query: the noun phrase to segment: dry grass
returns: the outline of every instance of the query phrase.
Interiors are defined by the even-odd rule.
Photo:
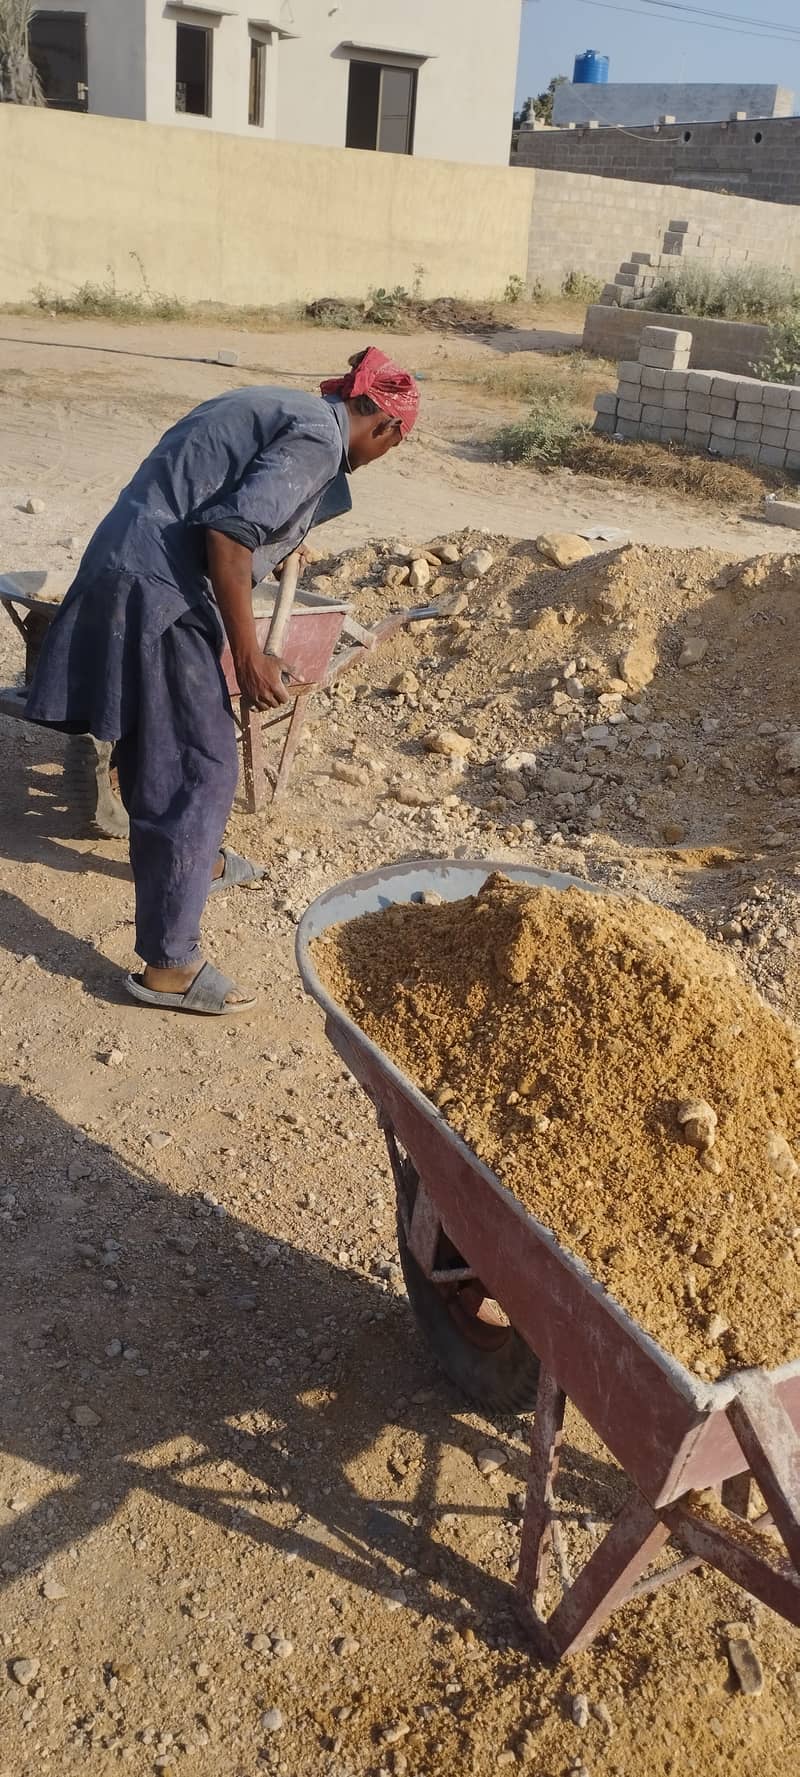
[[[579,436],[568,446],[561,464],[580,473],[633,483],[659,491],[669,491],[712,502],[726,502],[740,505],[760,501],[765,490],[789,485],[789,478],[780,471],[756,468],[690,453],[676,446],[644,442],[616,443],[600,435],[590,433]]]
[[[609,361],[588,356],[579,350],[565,353],[513,353],[488,364],[484,362],[465,375],[465,379],[502,399],[543,402],[565,401],[573,410],[577,419],[590,416],[595,395],[615,380],[615,366]]]

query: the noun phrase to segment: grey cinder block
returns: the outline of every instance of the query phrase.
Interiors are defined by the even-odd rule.
[[[765,519],[769,523],[800,530],[800,501],[777,499],[767,497],[764,502],[763,514]]]
[[[779,447],[785,450],[788,446],[788,433],[786,427],[765,425],[762,429],[761,436],[761,441],[763,445]]]
[[[612,393],[601,392],[594,398],[594,408],[596,413],[601,414],[616,415],[617,409],[617,395]]]
[[[624,400],[620,400],[618,407],[618,419],[636,423],[642,419],[642,403]]]
[[[663,389],[666,385],[666,377],[669,373],[663,369],[657,369],[647,365],[641,365],[641,383],[643,388],[652,389]]]
[[[786,466],[786,450],[776,447],[762,444],[759,450],[758,462],[767,466],[782,468]]]
[[[737,419],[749,423],[763,423],[764,415],[764,408],[760,402],[738,402],[736,415]]]

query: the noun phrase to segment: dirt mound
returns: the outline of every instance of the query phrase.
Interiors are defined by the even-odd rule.
[[[679,917],[658,908],[577,891],[533,890],[494,875],[478,896],[452,905],[399,907],[347,924],[316,945],[317,962],[329,987],[364,1029],[435,1101],[472,1147],[662,1344],[706,1378],[738,1365],[777,1365],[800,1350],[798,1155],[800,1151],[800,1050],[795,1032],[755,998],[725,953],[713,948]]]

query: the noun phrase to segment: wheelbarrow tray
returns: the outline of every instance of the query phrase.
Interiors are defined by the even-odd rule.
[[[297,930],[296,953],[303,984],[325,1013],[327,1036],[408,1153],[451,1241],[517,1330],[655,1509],[664,1509],[693,1489],[715,1487],[747,1466],[727,1413],[736,1392],[734,1378],[759,1377],[775,1391],[795,1428],[800,1427],[800,1358],[766,1373],[739,1371],[716,1383],[703,1382],[657,1343],[528,1209],[523,1206],[448,1124],[442,1114],[332,998],[317,974],[310,945],[330,927],[434,891],[450,902],[476,894],[494,869],[519,882],[561,890],[573,887],[600,893],[596,886],[566,875],[488,862],[438,860],[394,865],[351,879],[321,895],[308,909]]]

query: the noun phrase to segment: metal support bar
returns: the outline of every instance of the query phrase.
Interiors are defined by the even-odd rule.
[[[559,1467],[566,1397],[550,1373],[542,1369],[539,1374],[536,1408],[531,1437],[526,1502],[516,1587],[526,1605],[533,1599],[534,1614],[538,1616],[542,1603],[549,1569],[552,1544],[552,1516],[555,1499],[555,1483]]]
[[[410,1224],[408,1238],[409,1249],[426,1277],[430,1277],[435,1267],[436,1253],[441,1232],[441,1223],[439,1213],[420,1180],[417,1189]]]
[[[737,1379],[735,1396],[727,1409],[728,1417],[753,1475],[758,1484],[795,1567],[800,1573],[800,1441],[787,1412],[765,1372],[753,1371]]]
[[[800,1627],[800,1576],[764,1542],[762,1551],[758,1546],[760,1534],[749,1526],[744,1540],[740,1527],[737,1535],[714,1523],[699,1510],[685,1504],[671,1509],[665,1514],[672,1532],[680,1543],[699,1559],[712,1565],[769,1607]]]
[[[669,1539],[670,1529],[638,1491],[634,1489],[620,1514],[547,1622],[546,1630],[553,1657],[557,1659],[587,1647],[611,1612],[627,1599],[635,1582]]]

